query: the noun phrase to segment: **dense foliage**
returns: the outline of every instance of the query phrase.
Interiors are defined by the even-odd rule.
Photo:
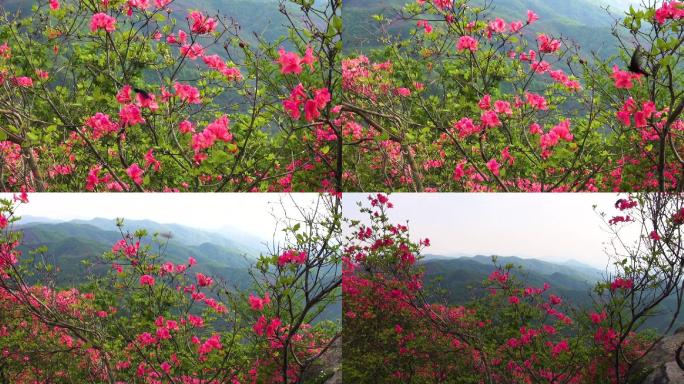
[[[649,371],[640,362],[653,345],[662,337],[643,326],[646,320],[663,309],[659,304],[673,296],[678,304],[663,315],[673,323],[678,316],[682,295],[682,278],[681,229],[684,205],[680,197],[665,195],[644,195],[620,199],[616,205],[617,214],[606,216],[607,224],[613,231],[615,251],[611,272],[595,285],[591,307],[579,307],[550,292],[551,285],[531,286],[512,272],[513,265],[499,265],[482,284],[486,294],[463,305],[447,305],[425,288],[420,252],[429,245],[429,240],[412,241],[407,225],[391,223],[387,215],[393,205],[384,194],[369,198],[371,204],[360,209],[369,215],[365,220],[349,222],[348,244],[345,249],[343,279],[344,327],[343,372],[346,380],[362,383],[402,382],[411,383],[639,383]],[[639,236],[624,235],[625,227],[641,230]]]
[[[352,56],[343,60],[342,99],[345,139],[351,143],[345,152],[345,190],[470,191],[594,191],[675,190],[682,186],[681,118],[684,101],[682,70],[682,21],[684,6],[680,1],[645,0],[646,9],[631,9],[615,32],[614,45],[621,49],[621,55],[606,61],[587,57],[569,39],[530,31],[540,18],[533,10],[521,15],[493,16],[485,3],[465,0],[420,0],[407,4],[395,18],[376,17],[383,31],[390,31],[395,22],[410,22],[415,26],[407,38],[393,36],[390,32],[380,38],[384,45],[369,55]]]
[[[1,382],[22,383],[296,383],[318,383],[328,378],[335,367],[319,361],[334,345],[339,333],[340,322],[321,320],[320,314],[330,306],[339,305],[341,276],[338,272],[340,238],[339,234],[338,201],[322,196],[318,208],[301,207],[299,214],[283,220],[285,237],[259,258],[252,270],[254,281],[252,291],[232,289],[230,280],[223,281],[197,271],[197,260],[190,256],[186,262],[174,263],[166,260],[164,252],[169,239],[159,234],[153,236],[155,245],[143,243],[149,235],[142,229],[129,234],[121,222],[121,239],[100,259],[111,271],[105,276],[91,276],[88,283],[78,287],[65,287],[54,284],[58,271],[37,253],[22,254],[18,249],[22,241],[22,233],[14,229],[16,205],[28,202],[28,196],[15,196],[15,201],[3,200],[0,210],[0,373]]]
[[[407,4],[395,19],[378,18],[381,46],[368,55],[343,56],[341,1],[281,1],[279,9],[289,26],[289,35],[275,40],[248,35],[234,19],[190,9],[183,21],[172,0],[96,1],[37,1],[30,15],[17,18],[6,12],[0,32],[0,129],[3,189],[118,191],[185,190],[216,191],[367,190],[520,191],[680,190],[684,164],[681,146],[684,87],[682,83],[682,2],[647,0],[642,9],[630,9],[615,29],[612,44],[620,53],[611,58],[592,57],[570,39],[539,31],[537,13],[496,17],[488,10],[489,2],[421,0]],[[409,34],[396,37],[389,32],[396,21],[416,25]]]
[[[333,94],[337,87],[336,65],[341,46],[340,1],[332,1],[322,5],[309,1],[280,2],[280,11],[289,25],[289,34],[270,42],[260,35],[252,36],[230,17],[206,14],[198,10],[178,9],[173,0],[132,0],[128,1],[54,0],[35,2],[32,13],[19,17],[0,11],[0,163],[2,190],[71,191],[248,191],[339,190],[341,144],[332,118]],[[183,11],[184,20],[173,17]]]

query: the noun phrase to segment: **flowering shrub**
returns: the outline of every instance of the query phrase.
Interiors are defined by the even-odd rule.
[[[626,28],[644,49],[644,70],[653,72],[647,78],[635,64],[614,66],[615,61],[587,60],[572,42],[544,33],[531,33],[530,28],[539,19],[532,9],[525,15],[507,15],[510,20],[492,16],[488,9],[470,1],[418,0],[407,4],[392,22],[412,24],[416,26],[405,40],[383,35],[386,48],[375,50],[372,54],[347,57],[342,62],[342,131],[350,146],[344,154],[346,190],[469,191],[544,191],[655,190],[676,189],[682,168],[678,133],[683,109],[680,36],[682,3],[677,1],[647,1],[648,8],[630,11],[616,35],[621,36]],[[622,58],[630,64],[632,50]],[[617,45],[628,48],[631,43],[617,41]]]
[[[293,7],[297,2],[281,1],[281,11],[291,23],[289,37],[271,41],[245,34],[234,20],[196,10],[187,12],[173,1],[41,1],[36,1],[33,14],[16,20],[3,12],[0,33],[0,147],[3,153],[1,182],[3,190],[69,191],[242,191],[339,190],[341,174],[338,159],[341,148],[332,115],[336,60],[341,44],[340,1],[332,1],[322,9],[312,6]]]
[[[91,276],[88,283],[79,288],[56,287],[50,277],[55,271],[45,264],[34,270],[32,260],[18,250],[21,244],[21,232],[12,230],[16,203],[2,200],[1,214],[4,219],[0,240],[0,377],[9,382],[170,383],[287,383],[314,382],[326,377],[328,368],[318,361],[338,337],[339,323],[320,319],[320,313],[339,301],[340,276],[330,272],[337,262],[337,222],[334,201],[322,197],[320,211],[304,211],[296,224],[285,227],[289,235],[283,246],[305,252],[308,256],[302,264],[283,267],[277,264],[278,253],[261,256],[253,272],[254,290],[248,294],[229,288],[231,284],[196,271],[197,261],[191,257],[186,262],[176,263],[165,260],[163,254],[154,253],[144,230],[128,233],[121,229],[122,237],[100,261],[110,270],[105,275]],[[326,271],[326,279],[310,278],[321,274]],[[323,244],[317,235],[325,235],[328,242]]]
[[[615,268],[595,287],[594,305],[579,308],[553,292],[553,285],[529,286],[511,265],[499,266],[483,283],[483,295],[460,305],[452,305],[435,298],[423,281],[420,252],[429,245],[429,240],[411,241],[408,226],[390,223],[387,213],[393,206],[385,195],[370,196],[370,205],[360,209],[369,215],[367,220],[350,222],[343,262],[344,338],[343,370],[345,379],[362,383],[386,382],[429,383],[618,383],[639,382],[648,368],[639,365],[640,360],[660,338],[645,328],[642,322],[657,310],[663,301],[681,295],[681,255],[678,247],[680,223],[672,219],[683,207],[680,197],[653,194],[620,199],[616,205],[622,215],[629,213],[629,223],[608,224],[615,229],[615,244],[627,244],[627,238],[620,237],[620,228],[631,223],[642,226],[644,232],[637,243],[647,242],[638,249],[616,247]],[[667,322],[678,317],[678,310],[665,314]],[[651,234],[653,222],[657,222],[658,241]]]

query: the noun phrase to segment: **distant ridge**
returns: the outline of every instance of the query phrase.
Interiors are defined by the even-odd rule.
[[[172,223],[160,223],[149,220],[142,220],[124,219],[124,229],[130,232],[145,228],[151,236],[155,233],[171,233],[176,241],[188,245],[196,246],[205,243],[213,243],[246,254],[256,255],[263,249],[262,244],[265,240],[244,231],[227,226],[215,231],[211,230],[193,228],[188,226]],[[31,224],[63,224],[67,223],[92,226],[104,231],[118,232],[115,219],[104,218],[63,220],[26,215],[22,215],[21,220],[18,224],[22,227]]]
[[[424,280],[432,301],[456,305],[462,305],[488,293],[483,287],[483,283],[496,268],[492,261],[491,256],[453,257],[447,257],[436,255],[429,255],[420,262],[425,271]],[[497,256],[497,264],[501,265],[512,264],[516,267],[511,272],[527,286],[540,287],[547,283],[551,286],[549,292],[563,297],[566,303],[579,307],[590,307],[593,302],[591,294],[594,286],[602,277],[605,272],[576,261],[564,261],[556,263],[535,259],[524,258],[513,256]],[[645,326],[662,330],[666,328],[667,316],[654,316],[647,321]],[[662,308],[665,312],[674,305],[673,297],[663,303]],[[678,324],[684,324],[684,319],[679,319]]]
[[[43,222],[38,217],[29,217],[26,223],[22,222],[14,228],[23,232],[23,243],[19,250],[26,254],[39,247],[47,247],[48,260],[61,270],[58,283],[62,285],[79,285],[86,271],[101,274],[109,270],[112,266],[101,264],[101,255],[108,251],[121,237],[113,219],[76,220],[65,222],[56,222],[48,219]],[[248,286],[250,279],[246,270],[255,261],[263,247],[258,243],[252,243],[246,238],[233,239],[228,235],[222,235],[175,224],[160,224],[153,221],[141,220],[124,220],[124,230],[131,233],[140,228],[147,229],[150,237],[155,233],[173,233],[164,249],[165,259],[174,263],[186,263],[190,255],[198,261],[197,271],[208,273],[240,286]],[[142,245],[151,245],[153,252],[158,250],[158,246],[149,239]]]
[[[629,5],[635,2],[630,0],[493,0],[491,14],[503,18],[508,21],[526,19],[527,10],[534,10],[540,17],[540,21],[529,30],[529,37],[533,38],[539,31],[572,39],[582,46],[584,53],[595,51],[602,57],[608,57],[617,52],[611,41],[610,29],[615,19],[620,18]],[[345,49],[350,53],[359,49],[363,50],[376,45],[373,41],[378,35],[376,25],[372,18],[373,14],[383,14],[391,18],[403,5],[412,2],[408,0],[344,0],[343,16],[355,22],[345,24]],[[390,29],[393,34],[405,35],[407,30],[416,26],[396,23]],[[482,3],[478,1],[471,1],[473,5]]]
[[[125,229],[132,232],[138,229],[145,229],[151,234],[156,233],[170,233],[180,242],[190,245],[198,245],[208,242],[231,248],[247,253],[257,253],[260,249],[260,245],[263,240],[251,234],[225,226],[221,231],[215,231],[203,229],[198,229],[174,223],[160,223],[149,220],[139,220],[125,219],[124,222]],[[97,218],[89,220],[71,220],[72,223],[92,225],[104,230],[117,230],[115,223],[116,219]]]
[[[565,272],[569,270],[573,271],[580,275],[584,275],[592,280],[599,278],[603,275],[604,271],[600,269],[573,259],[555,262],[547,261],[536,258],[531,258],[515,256],[503,256],[497,255],[497,263],[503,265],[510,263],[545,274],[549,274],[555,272]],[[470,259],[488,265],[492,265],[492,255],[473,255],[462,253],[456,253],[454,254],[446,255],[428,254],[424,255],[424,261]]]

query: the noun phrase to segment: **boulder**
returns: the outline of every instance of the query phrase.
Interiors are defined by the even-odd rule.
[[[341,339],[337,339],[330,347],[330,348],[321,355],[303,374],[303,381],[312,384],[342,384],[342,372],[341,368],[342,364],[342,352]]]
[[[643,367],[650,372],[642,384],[671,384],[680,383],[684,384],[684,369],[680,368],[676,356],[678,352],[682,352],[679,359],[684,359],[684,352],[681,347],[684,345],[684,327],[677,330],[674,334],[667,336],[657,343],[653,349],[646,355],[639,365]]]

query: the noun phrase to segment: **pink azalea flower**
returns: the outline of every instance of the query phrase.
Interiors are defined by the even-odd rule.
[[[16,86],[24,88],[28,88],[33,86],[33,80],[29,77],[16,77],[12,79],[12,81]]]
[[[129,177],[137,184],[139,185],[143,183],[143,177],[144,171],[137,163],[133,163],[132,165],[127,168],[126,172]]]
[[[103,29],[108,32],[112,32],[116,30],[116,19],[104,13],[98,13],[93,15],[91,19],[90,28],[91,32],[96,32],[101,29]]]
[[[93,130],[93,138],[98,139],[111,133],[113,133],[119,130],[119,125],[111,121],[109,115],[98,112],[97,114],[91,117],[86,120],[85,125]]]
[[[500,165],[496,159],[492,159],[487,162],[487,167],[492,173],[493,174],[497,176],[500,174]]]
[[[140,285],[147,286],[154,286],[155,282],[155,278],[149,275],[142,275],[140,278]]]
[[[539,16],[533,11],[529,10],[527,12],[527,23],[530,24],[531,24],[539,20]]]
[[[640,79],[642,75],[632,73],[628,71],[623,71],[619,69],[617,65],[613,66],[613,71],[612,76],[615,82],[615,87],[619,89],[629,89],[633,88],[633,79]]]
[[[477,40],[470,36],[463,36],[461,37],[460,37],[458,42],[457,49],[460,51],[470,50],[472,52],[476,52],[478,49],[478,44],[479,44]]]
[[[263,310],[264,306],[269,304],[270,302],[270,297],[267,291],[264,296],[264,298],[261,298],[250,293],[249,299],[249,303],[252,309],[255,310],[259,311]]]
[[[145,121],[138,106],[133,104],[128,104],[123,106],[120,110],[119,115],[120,121],[122,126],[133,126],[139,124],[145,123]]]
[[[209,286],[214,283],[212,278],[201,273],[197,273],[196,275],[197,283],[199,287],[205,287]]]
[[[216,28],[218,22],[214,19],[204,15],[200,12],[196,11],[192,11],[189,16],[189,20],[192,22],[191,29],[192,32],[198,34],[205,34],[213,32]]]
[[[190,104],[201,104],[200,93],[198,89],[192,86],[187,84],[175,83],[174,87],[176,94],[181,100]]]
[[[300,56],[293,52],[287,52],[284,48],[280,48],[279,53],[279,57],[278,61],[281,67],[281,74],[301,74],[302,70],[302,62]]]

